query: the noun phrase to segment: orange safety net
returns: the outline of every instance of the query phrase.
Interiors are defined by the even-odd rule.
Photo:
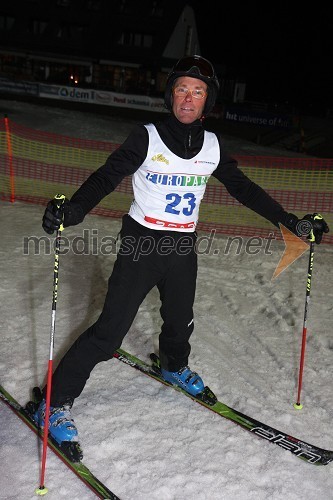
[[[6,201],[20,201],[44,205],[58,193],[64,193],[68,199],[92,172],[105,163],[106,159],[120,144],[75,138],[35,130],[15,123],[4,117],[0,122],[0,198]],[[264,189],[287,210],[301,217],[307,213],[320,212],[332,229],[333,225],[333,159],[271,157],[253,156],[235,156],[245,174]],[[211,177],[208,183],[200,211],[199,231],[250,237],[267,237],[273,234],[276,239],[281,239],[280,231],[269,222],[232,198],[221,183]],[[111,195],[103,199],[90,213],[98,215],[119,218],[128,211],[133,195],[131,177],[126,177]],[[324,236],[323,243],[333,244],[333,233]]]

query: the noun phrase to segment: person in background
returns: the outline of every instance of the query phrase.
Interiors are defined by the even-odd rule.
[[[105,197],[111,194],[126,176],[132,176],[134,198],[128,213],[123,218],[120,233],[121,242],[116,261],[110,278],[103,308],[97,321],[79,336],[61,360],[53,375],[49,429],[50,434],[59,443],[73,444],[82,458],[82,451],[78,442],[78,433],[70,413],[74,400],[80,396],[93,369],[98,363],[112,359],[114,351],[119,348],[148,292],[154,287],[158,288],[161,303],[160,312],[163,323],[159,337],[159,356],[162,374],[165,380],[184,389],[194,397],[207,398],[213,403],[216,398],[197,373],[188,366],[191,348],[190,338],[194,328],[193,308],[197,280],[196,228],[199,217],[199,209],[210,175],[223,184],[231,196],[278,227],[280,223],[295,233],[308,222],[309,236],[319,244],[324,233],[330,231],[321,214],[307,214],[301,219],[286,210],[259,186],[247,177],[238,167],[237,161],[226,153],[221,136],[203,129],[204,119],[214,107],[219,90],[219,83],[213,65],[206,59],[198,55],[182,57],[168,75],[165,93],[165,104],[169,112],[163,121],[136,126],[121,146],[109,156],[104,165],[91,174],[71,198],[59,206],[51,199],[45,210],[42,225],[47,234],[53,234],[62,224],[67,227],[81,223],[86,215]],[[43,428],[45,413],[45,398],[36,410],[35,419]]]

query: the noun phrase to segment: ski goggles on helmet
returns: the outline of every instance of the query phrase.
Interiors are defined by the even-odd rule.
[[[181,59],[177,62],[173,69],[174,72],[195,72],[199,75],[203,77],[210,78],[215,78],[215,72],[213,67],[209,61],[200,56],[189,56]]]

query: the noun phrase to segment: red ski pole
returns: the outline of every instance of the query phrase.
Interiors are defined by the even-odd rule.
[[[298,388],[297,401],[294,405],[294,409],[302,409],[303,405],[301,404],[300,400],[302,385],[303,374],[305,354],[306,345],[307,325],[307,318],[308,310],[310,299],[310,294],[312,277],[314,254],[314,237],[312,242],[311,239],[310,250],[308,268],[308,273],[306,289],[306,295],[305,306],[303,327],[302,338],[302,343],[300,360],[299,373]]]
[[[47,455],[50,408],[51,390],[52,383],[53,361],[54,339],[55,332],[56,310],[58,287],[59,259],[61,237],[61,233],[63,229],[63,223],[57,231],[55,241],[55,251],[53,285],[52,314],[51,317],[50,342],[49,351],[49,357],[47,375],[46,404],[45,413],[42,457],[41,466],[40,486],[36,490],[36,495],[45,495],[48,491],[44,484],[45,480],[46,459]],[[57,194],[54,198],[53,202],[59,210],[66,199],[64,195]]]

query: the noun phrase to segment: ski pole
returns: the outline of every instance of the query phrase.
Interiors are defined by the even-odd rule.
[[[315,237],[311,238],[309,259],[308,268],[308,272],[306,290],[306,295],[304,316],[302,337],[302,341],[300,361],[299,372],[298,388],[297,401],[294,405],[294,408],[299,410],[303,408],[303,406],[300,402],[304,364],[305,352],[306,346],[307,324],[307,318],[308,310],[310,299],[310,294],[312,277],[314,254],[314,238]]]
[[[52,309],[50,334],[49,357],[47,375],[46,402],[44,425],[43,447],[41,467],[40,486],[35,491],[37,495],[45,495],[48,491],[44,484],[45,480],[46,458],[47,454],[50,408],[51,391],[53,364],[54,337],[55,333],[56,309],[58,290],[59,257],[60,250],[61,234],[63,228],[63,224],[61,224],[56,234],[55,243],[54,264],[53,287]],[[53,202],[59,211],[65,200],[65,195],[57,194],[54,198]]]

